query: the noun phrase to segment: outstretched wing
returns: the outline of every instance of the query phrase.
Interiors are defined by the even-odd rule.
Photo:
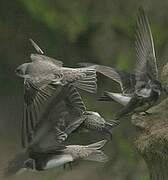
[[[100,65],[89,63],[79,63],[80,66],[84,66],[86,67],[90,66],[96,70],[98,72],[114,80],[115,81],[120,84],[121,89],[123,93],[128,94],[129,92],[129,94],[134,92],[135,84],[136,84],[135,79],[135,75],[130,73],[125,72],[116,70],[116,69],[111,67]]]
[[[44,88],[40,88],[34,85],[31,81],[27,80],[24,83],[24,104],[22,124],[21,131],[21,136],[22,146],[25,147],[32,141],[33,135],[35,129],[39,123],[41,117],[51,100],[53,95],[59,94],[61,90],[62,87],[60,86],[55,86],[49,85]]]
[[[55,123],[56,121],[56,126],[62,131],[68,134],[69,134],[77,128],[84,120],[82,117],[83,114],[86,110],[86,108],[83,102],[79,93],[76,88],[72,85],[68,85],[64,87],[63,88],[63,89],[59,96],[59,103],[56,104],[57,105],[52,105],[52,110],[50,110],[50,119],[52,119]],[[53,99],[53,104],[55,104],[55,101]],[[58,99],[57,100],[58,102]]]
[[[153,39],[150,27],[147,16],[142,8],[140,8],[139,11],[137,23],[136,33],[135,46],[137,58],[136,67],[135,71],[136,79],[137,83],[136,84],[137,88],[143,84],[144,83],[148,82],[149,79],[158,79],[158,73],[156,61],[154,46]]]
[[[45,100],[40,103],[38,110],[39,109],[40,114],[39,116],[35,118],[36,122],[35,126],[31,127],[31,131],[29,128],[29,124],[31,124],[33,117],[31,116],[26,116],[25,125],[24,129],[22,126],[23,137],[25,137],[21,139],[26,139],[27,144],[33,146],[35,145],[44,148],[55,145],[56,142],[60,142],[60,139],[58,133],[58,128],[62,133],[63,131],[64,137],[65,137],[77,128],[82,123],[84,119],[81,118],[82,114],[85,110],[85,106],[79,94],[75,88],[71,85],[66,85],[68,86],[58,86],[56,90],[56,88],[52,89],[51,87],[47,87],[44,89],[48,88],[52,91],[51,96],[46,98]],[[29,113],[32,113],[32,109],[30,109]],[[39,95],[38,93],[36,97]],[[32,107],[32,103],[30,107]]]

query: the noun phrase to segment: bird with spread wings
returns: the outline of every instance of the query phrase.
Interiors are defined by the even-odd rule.
[[[24,148],[24,152],[16,156],[9,164],[5,174],[10,175],[14,174],[21,169],[41,170],[45,170],[51,168],[60,166],[73,161],[77,159],[83,159],[95,161],[104,162],[107,160],[107,156],[100,150],[106,142],[106,140],[100,141],[96,143],[84,146],[85,145],[65,145],[66,140],[68,136],[80,126],[85,120],[85,116],[83,116],[86,110],[85,106],[77,90],[73,85],[69,85],[63,86],[57,85],[53,89],[53,85],[49,85],[43,89],[46,92],[50,92],[50,97],[42,94],[43,91],[38,91],[35,96],[28,98],[26,94],[24,99],[26,107],[25,108],[25,113],[24,117],[22,121],[22,144]]]
[[[143,9],[144,8],[139,8],[137,23],[135,37],[135,49],[137,58],[136,63],[135,72],[131,73],[120,71],[114,68],[100,65],[84,63],[80,63],[80,65],[94,68],[98,72],[110,78],[119,83],[121,89],[121,93],[104,92],[104,95],[99,99],[102,101],[115,101],[119,103],[125,107],[115,115],[117,120],[124,116],[131,113],[138,112],[145,112],[152,106],[156,103],[164,89],[159,81],[158,76],[158,70],[156,60],[154,45],[152,34],[148,19]]]

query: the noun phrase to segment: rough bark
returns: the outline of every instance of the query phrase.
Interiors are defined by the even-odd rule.
[[[151,180],[168,180],[168,98],[165,98],[158,104],[147,111],[151,114],[147,115],[142,115],[144,114],[137,115],[133,115],[132,117],[132,121],[133,125],[137,128],[137,134],[134,142],[137,149],[144,159],[148,167],[149,171],[149,175]],[[168,64],[164,66],[162,73],[162,81],[164,85],[168,87]]]

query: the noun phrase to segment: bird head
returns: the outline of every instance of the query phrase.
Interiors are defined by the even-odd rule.
[[[27,67],[29,63],[25,63],[21,65],[16,68],[15,72],[17,76],[24,77],[22,76],[26,75],[27,71],[26,73],[27,69]]]

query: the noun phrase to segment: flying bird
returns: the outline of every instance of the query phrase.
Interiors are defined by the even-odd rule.
[[[68,145],[56,144],[60,141],[55,141],[53,145],[51,146],[46,146],[40,147],[37,145],[45,143],[46,139],[44,136],[44,139],[38,140],[37,144],[31,145],[25,152],[18,154],[9,162],[8,166],[5,170],[5,176],[11,176],[19,173],[25,170],[38,171],[42,171],[58,167],[77,160],[86,160],[91,161],[104,162],[108,161],[108,157],[100,150],[105,144],[108,140],[103,140],[92,144],[86,145]],[[56,137],[61,139],[61,137]],[[54,129],[54,133],[56,132]]]
[[[68,126],[75,127],[73,131],[76,130],[83,128],[87,129],[91,131],[99,131],[97,132],[108,134],[112,136],[111,132],[112,128],[117,126],[119,122],[113,121],[105,121],[103,117],[100,116],[97,112],[87,111],[84,103],[78,91],[73,85],[69,84],[65,86],[51,84],[47,86],[39,91],[34,92],[30,89],[26,90],[25,88],[24,103],[24,111],[22,123],[22,144],[25,148],[27,143],[32,139],[34,134],[33,130],[37,125],[42,119],[47,120],[48,118],[51,122],[52,119],[56,125],[63,133]],[[45,94],[44,92],[49,92],[50,96]],[[72,131],[69,131],[68,133],[69,135]]]
[[[30,38],[31,43],[38,53],[39,54],[31,54],[30,58],[32,62],[25,63],[17,67],[15,71],[17,75],[23,78],[24,78],[24,82],[25,86],[27,86],[33,88],[37,90],[48,85],[49,84],[59,84],[63,86],[71,82],[74,86],[91,93],[95,93],[97,89],[96,77],[96,73],[94,69],[88,68],[73,68],[63,67],[63,62],[50,57],[44,55],[44,53],[38,45],[31,39]]]
[[[38,120],[42,113],[43,111],[46,115],[48,111],[49,113],[54,112],[53,115],[56,112],[63,107],[64,107],[64,111],[67,111],[72,113],[62,113],[62,118],[59,119],[62,119],[58,121],[57,125],[63,132],[64,130],[64,126],[67,127],[67,123],[75,121],[77,121],[79,126],[91,131],[95,130],[101,133],[105,133],[110,135],[112,138],[111,129],[119,124],[118,123],[118,122],[113,121],[107,122],[97,113],[86,111],[86,108],[79,93],[75,87],[75,86],[71,84],[72,83],[63,86],[59,84],[54,84],[52,83],[48,85],[40,88],[41,89],[34,88],[30,86],[25,86],[24,97],[24,114],[22,126],[27,127],[27,130],[22,132],[23,135],[25,132],[29,132],[29,138],[31,138],[31,129],[36,125],[34,125]],[[32,40],[31,39],[32,44],[38,52],[43,53],[43,52],[37,44]],[[25,142],[28,141],[27,136],[22,135],[22,145],[25,146]],[[76,109],[80,109],[80,112],[78,112],[73,110]],[[49,101],[51,105],[47,105]],[[72,108],[69,107],[73,107],[72,111]],[[69,104],[69,106],[66,105]],[[30,120],[25,120],[28,119]]]
[[[36,170],[40,171],[63,165],[67,163],[75,161],[77,159],[83,159],[95,161],[103,162],[107,160],[107,156],[100,150],[106,142],[106,140],[101,141],[93,144],[87,145],[65,145],[65,141],[71,133],[77,129],[84,121],[83,114],[86,110],[83,102],[81,99],[80,95],[74,86],[69,84],[65,86],[57,85],[53,89],[53,85],[49,85],[43,89],[50,92],[51,96],[47,96],[45,99],[41,98],[41,92],[38,91],[34,97],[29,99],[25,96],[25,103],[28,103],[28,109],[25,116],[22,121],[22,135],[21,133],[22,144],[24,148],[24,151],[16,156],[13,160],[10,161],[8,166],[5,172],[5,175],[12,175],[23,169],[27,169]]]
[[[116,114],[116,119],[119,119],[124,116],[136,112],[145,112],[152,106],[157,102],[161,94],[164,90],[164,88],[161,84],[158,77],[158,70],[156,60],[154,45],[151,29],[149,24],[148,19],[143,9],[139,7],[135,38],[135,48],[137,57],[135,71],[132,73],[128,73],[116,70],[116,69],[105,66],[97,65],[90,65],[90,67],[95,68],[96,71],[101,73],[119,83],[121,88],[122,93],[117,93],[105,92],[103,97],[100,98],[100,100],[110,101],[113,100],[125,106],[123,109]],[[88,66],[87,63],[82,63],[83,66]]]
[[[71,131],[67,131],[67,127],[71,127],[72,131],[72,127],[77,128],[84,120],[82,117],[83,113],[85,112],[86,108],[82,100],[80,95],[77,90],[73,85],[69,84],[65,86],[51,84],[47,86],[40,91],[34,92],[25,91],[24,100],[24,112],[22,122],[22,143],[23,147],[27,147],[27,143],[29,145],[33,138],[34,134],[34,130],[36,131],[39,123],[45,121],[43,122],[47,122],[42,130],[45,131],[40,133],[45,133],[45,132],[50,124],[52,124],[64,132],[66,130],[67,134],[71,134]],[[45,92],[49,92],[50,96],[43,94],[43,90]]]

